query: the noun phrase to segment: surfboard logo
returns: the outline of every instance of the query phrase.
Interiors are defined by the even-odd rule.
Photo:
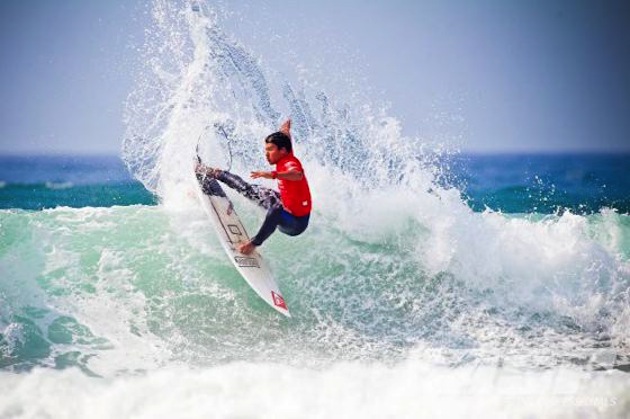
[[[288,310],[288,308],[286,305],[285,301],[282,296],[278,294],[273,291],[271,291],[272,296],[274,304],[275,305],[286,310]]]
[[[256,258],[235,256],[234,259],[238,266],[246,268],[250,267],[254,268],[260,268],[259,262],[255,259]]]

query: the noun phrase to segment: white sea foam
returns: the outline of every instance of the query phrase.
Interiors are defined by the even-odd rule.
[[[199,370],[172,368],[137,376],[102,379],[89,378],[77,371],[63,371],[37,370],[27,375],[0,374],[0,415],[18,418],[45,416],[60,418],[90,417],[94,418],[241,417],[358,417],[372,418],[393,417],[555,417],[624,418],[630,411],[630,378],[621,372],[589,373],[561,368],[551,371],[533,373],[491,368],[466,368],[448,369],[433,366],[424,362],[410,360],[393,366],[379,364],[341,363],[324,370],[297,368],[273,364],[236,363]]]

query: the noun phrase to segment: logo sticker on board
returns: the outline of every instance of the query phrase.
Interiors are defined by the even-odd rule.
[[[260,266],[258,262],[255,258],[235,256],[234,259],[237,264],[239,267],[248,268],[260,268]]]
[[[272,296],[274,303],[277,307],[284,308],[282,309],[288,310],[288,309],[284,300],[282,296],[278,294],[277,294],[273,291],[271,291]]]

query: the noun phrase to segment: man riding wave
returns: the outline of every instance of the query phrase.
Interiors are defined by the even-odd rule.
[[[290,130],[290,119],[281,126],[279,131],[271,134],[265,138],[265,153],[268,163],[276,166],[274,171],[252,171],[250,175],[252,179],[262,178],[269,179],[277,179],[279,192],[262,186],[248,183],[238,176],[227,171],[208,167],[200,163],[196,166],[196,173],[211,178],[215,178],[267,210],[265,219],[257,234],[252,237],[250,241],[239,246],[239,251],[246,255],[252,253],[256,247],[261,245],[277,228],[282,232],[291,236],[296,236],[304,232],[308,226],[312,207],[310,189],[301,163],[293,154]]]

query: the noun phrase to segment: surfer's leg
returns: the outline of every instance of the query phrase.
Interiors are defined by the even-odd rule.
[[[260,246],[276,229],[281,220],[281,215],[283,210],[282,206],[279,201],[277,204],[268,209],[267,214],[264,221],[256,235],[251,238],[251,243],[256,246]]]
[[[227,171],[219,171],[215,178],[260,206],[268,210],[278,205],[281,206],[279,194],[274,190],[257,185],[249,184],[240,177]]]
[[[310,217],[310,214],[302,217],[297,217],[289,213],[283,209],[281,214],[280,221],[278,225],[278,228],[281,232],[290,236],[296,236],[304,232],[308,226]]]
[[[309,221],[310,215],[302,217],[296,217],[286,211],[280,203],[268,210],[266,217],[258,233],[251,239],[251,243],[259,247],[277,228],[285,234],[292,236],[297,236],[306,230]]]

